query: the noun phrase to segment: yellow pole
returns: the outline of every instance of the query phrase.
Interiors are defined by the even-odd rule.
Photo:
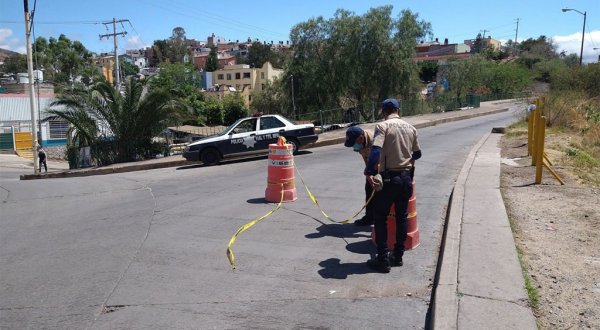
[[[535,184],[541,184],[542,178],[543,156],[544,143],[545,135],[545,129],[546,119],[542,116],[538,122],[538,129],[536,151],[536,167]]]
[[[548,165],[545,163],[543,163],[544,167],[546,167],[547,170],[562,184],[560,185],[565,185],[565,184],[555,171]]]
[[[531,116],[533,121],[532,128],[533,132],[531,136],[531,165],[534,166],[537,159],[537,149],[539,129],[540,124],[538,116],[539,110],[535,109],[532,114]]]
[[[534,130],[533,122],[533,111],[535,111],[536,110],[532,110],[531,112],[527,114],[528,126],[528,140],[527,144],[528,150],[528,156],[531,156],[532,154],[533,149],[532,145],[533,141],[533,128]]]

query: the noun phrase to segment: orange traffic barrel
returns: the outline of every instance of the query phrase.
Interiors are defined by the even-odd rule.
[[[270,202],[284,202],[295,201],[297,197],[295,185],[293,151],[293,145],[285,143],[285,138],[280,137],[276,144],[269,144],[268,167],[267,187],[265,191],[265,199]]]
[[[420,237],[417,224],[416,195],[415,182],[413,179],[413,191],[408,203],[407,214],[407,236],[404,245],[405,250],[411,250],[417,247],[420,243],[419,241]],[[395,208],[395,204],[392,204],[389,214],[386,221],[387,223],[387,230],[388,234],[387,241],[388,248],[391,252],[394,248],[396,243],[396,227]],[[372,239],[375,244],[375,230],[373,227],[372,232]]]

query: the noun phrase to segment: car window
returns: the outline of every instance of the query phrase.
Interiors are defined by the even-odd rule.
[[[260,130],[272,129],[273,128],[285,127],[285,124],[275,117],[261,117],[260,122]]]
[[[241,122],[234,128],[232,132],[235,134],[250,132],[252,132],[256,130],[256,123],[257,119],[255,118],[250,118],[252,119],[245,120]]]

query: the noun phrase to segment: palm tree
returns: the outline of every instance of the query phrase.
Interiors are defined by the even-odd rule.
[[[152,146],[152,138],[158,136],[165,127],[178,121],[180,104],[171,94],[161,89],[146,90],[144,82],[131,77],[126,82],[125,89],[122,94],[106,81],[99,82],[90,89],[81,88],[73,90],[59,96],[50,106],[60,106],[64,109],[49,109],[48,113],[62,118],[71,124],[73,134],[80,146],[90,146],[96,153],[99,163],[130,161],[146,155]],[[100,156],[100,150],[108,149],[114,155],[106,157]]]

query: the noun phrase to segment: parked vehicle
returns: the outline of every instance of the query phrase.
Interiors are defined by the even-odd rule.
[[[279,136],[286,137],[287,143],[292,144],[294,155],[303,146],[316,142],[318,138],[313,124],[298,124],[280,115],[256,115],[256,116],[239,119],[233,124],[218,134],[204,138],[189,144],[184,150],[183,157],[191,161],[201,161],[206,165],[215,164],[225,158],[264,153],[268,153],[269,144],[276,143]]]

